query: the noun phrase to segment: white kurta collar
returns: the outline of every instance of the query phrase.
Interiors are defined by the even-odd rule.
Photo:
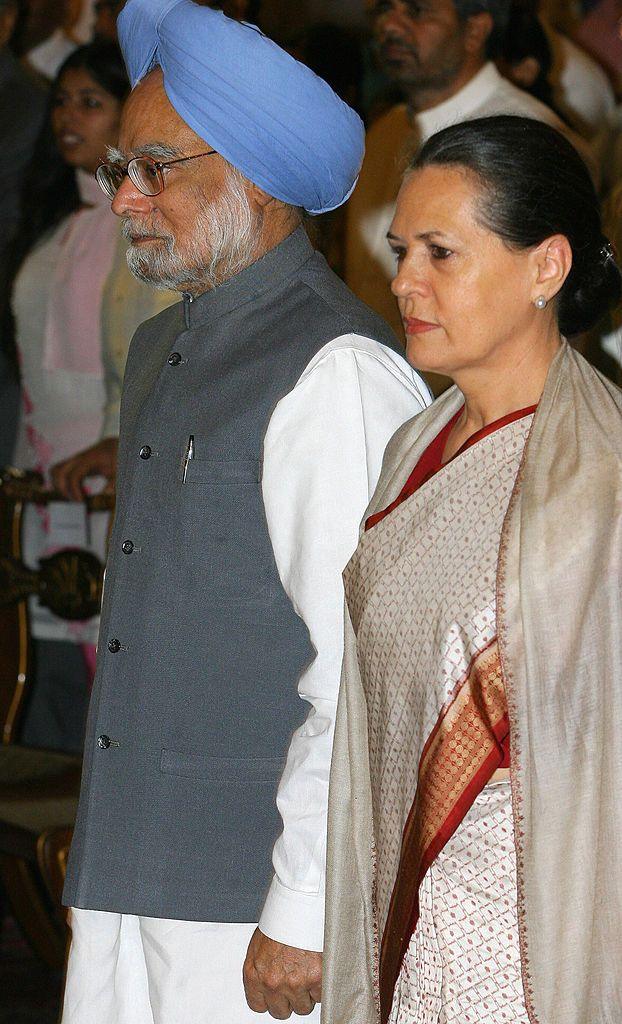
[[[421,139],[426,139],[443,128],[468,118],[491,98],[504,80],[492,62],[488,62],[460,91],[445,101],[416,115],[413,124],[418,127]]]

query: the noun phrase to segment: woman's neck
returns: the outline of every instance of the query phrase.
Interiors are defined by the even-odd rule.
[[[551,363],[563,341],[555,324],[545,338],[540,336],[525,344],[511,361],[472,368],[454,376],[455,382],[464,395],[465,403],[463,411],[450,434],[444,457],[444,462],[458,451],[464,442],[476,432],[517,410],[537,405],[541,397]]]

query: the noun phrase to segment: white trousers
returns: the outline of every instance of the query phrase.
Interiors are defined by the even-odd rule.
[[[184,922],[74,909],[71,913],[72,941],[68,965],[62,1024],[250,1024],[267,1023],[273,1019],[268,1014],[257,1014],[249,1009],[245,999],[242,980],[242,967],[255,925]],[[316,1006],[310,1016],[291,1015],[290,1021],[320,1024],[320,1007]]]

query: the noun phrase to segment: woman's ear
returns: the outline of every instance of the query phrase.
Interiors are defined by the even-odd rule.
[[[573,258],[570,243],[564,235],[554,235],[544,241],[532,251],[534,286],[537,291],[537,295],[543,295],[549,302],[560,291],[571,270]]]
[[[464,38],[464,43],[466,50],[471,56],[481,54],[485,50],[487,41],[493,30],[494,26],[493,18],[489,12],[482,11],[467,18],[463,28]]]

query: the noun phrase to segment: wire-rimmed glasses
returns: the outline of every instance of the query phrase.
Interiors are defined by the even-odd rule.
[[[113,201],[126,175],[130,178],[132,182],[141,193],[147,196],[157,196],[165,189],[163,170],[175,164],[215,154],[217,150],[211,150],[206,152],[167,161],[160,161],[148,156],[138,157],[133,158],[125,165],[118,163],[103,162],[96,168],[96,179],[103,192]]]

